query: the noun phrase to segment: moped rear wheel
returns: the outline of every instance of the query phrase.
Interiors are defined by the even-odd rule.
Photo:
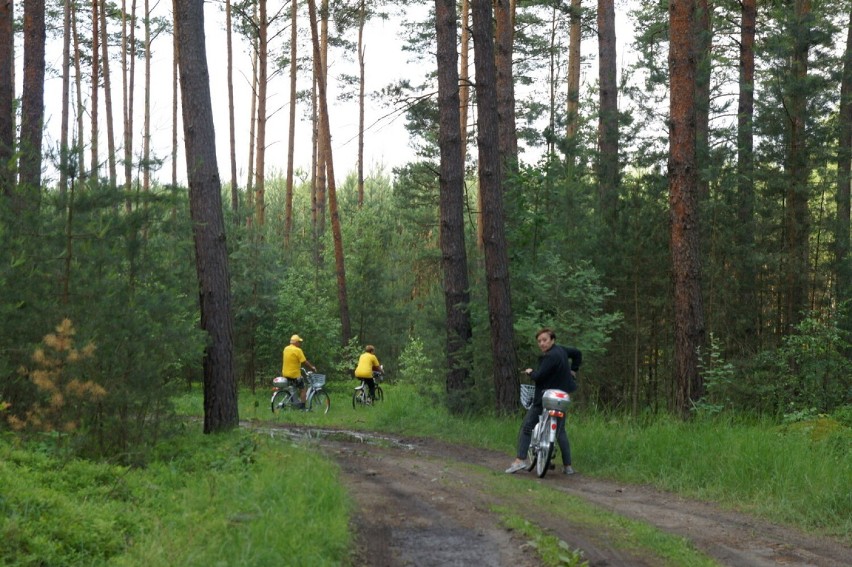
[[[538,453],[536,465],[536,472],[539,478],[543,478],[547,473],[553,454],[553,445],[547,441],[542,441],[538,448]]]
[[[531,442],[527,452],[527,465],[526,470],[530,471],[535,468],[538,458],[538,446],[540,442],[539,435],[540,423],[537,423],[534,428],[531,437]]]
[[[286,405],[290,394],[287,390],[279,390],[273,393],[270,404],[271,406],[271,410],[274,414],[280,412],[284,408],[280,407]]]

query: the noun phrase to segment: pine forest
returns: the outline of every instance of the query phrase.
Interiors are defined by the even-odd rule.
[[[194,383],[204,388],[204,432],[230,429],[238,425],[237,392],[268,387],[281,368],[281,351],[293,333],[303,337],[306,356],[332,380],[350,380],[352,356],[374,344],[389,374],[440,387],[441,403],[455,414],[508,414],[517,410],[523,369],[537,364],[536,330],[551,327],[559,342],[583,351],[578,407],[633,416],[668,414],[681,418],[726,412],[782,418],[852,412],[852,264],[850,260],[850,167],[852,163],[852,2],[815,0],[527,1],[437,0],[432,4],[384,1],[151,0],[0,0],[0,424],[13,430],[80,431],[78,450],[86,455],[115,455],[156,438],[175,393]],[[404,124],[409,158],[388,168],[370,164],[378,134],[370,106]],[[385,21],[383,41],[407,60],[405,68],[383,64],[376,23]],[[341,134],[341,117],[358,126],[352,140]]]

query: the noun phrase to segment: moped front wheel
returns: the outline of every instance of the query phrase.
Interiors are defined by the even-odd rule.
[[[316,390],[310,398],[308,405],[309,411],[315,411],[327,414],[330,409],[330,399],[327,393],[323,390]]]

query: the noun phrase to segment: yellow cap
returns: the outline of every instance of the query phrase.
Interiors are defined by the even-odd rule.
[[[296,334],[293,334],[290,340],[291,343],[298,342],[303,342],[303,339]]]

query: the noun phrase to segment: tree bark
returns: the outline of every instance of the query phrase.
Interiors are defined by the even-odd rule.
[[[124,154],[125,190],[129,196],[132,187],[133,157],[133,127],[135,87],[135,74],[136,52],[135,45],[136,11],[136,0],[132,0],[128,41],[129,45],[129,53],[125,53],[125,58],[129,58],[129,70],[126,80],[126,88],[124,136],[125,143]],[[130,210],[130,198],[127,202],[127,209]]]
[[[45,6],[43,0],[24,0],[24,59],[21,130],[19,177],[19,191],[24,191],[27,207],[32,210],[37,208],[40,197],[42,158],[42,136],[44,119],[45,41],[46,37],[45,24]]]
[[[579,94],[581,71],[581,0],[571,0],[568,67],[567,106],[567,123],[566,136],[570,142],[576,138],[579,121]],[[570,159],[572,168],[576,161],[575,151],[571,151]]]
[[[317,72],[317,82],[320,122],[324,129],[320,136],[323,142],[326,158],[329,211],[331,219],[335,258],[342,338],[342,345],[347,345],[351,336],[351,325],[348,304],[342,237],[336,194],[336,185],[333,164],[325,74]],[[308,5],[314,56],[316,60],[322,59],[322,50],[318,30],[316,8],[313,0],[309,0]]]
[[[516,411],[519,397],[519,376],[514,341],[507,247],[504,229],[501,156],[499,148],[498,111],[494,49],[491,30],[492,12],[489,0],[471,0],[471,6],[477,100],[479,175],[480,190],[483,194],[483,241],[493,364],[496,409],[498,413],[510,413]]]
[[[70,53],[71,35],[71,8],[72,2],[65,0],[63,10],[63,43],[62,66],[62,101],[60,135],[60,143],[59,190],[60,196],[64,197],[68,189],[68,183],[70,159],[69,152],[70,92],[70,77],[71,57]]]
[[[619,160],[617,83],[616,54],[615,12],[613,0],[599,0],[597,17],[599,46],[599,83],[600,87],[599,100],[599,150],[597,163],[599,190],[599,208],[603,219],[611,234],[617,223]]]
[[[838,303],[852,299],[852,268],[849,261],[850,233],[850,162],[852,162],[852,11],[850,17],[847,30],[847,39],[844,56],[839,119],[840,129],[838,155],[838,183],[836,197],[837,217],[835,227],[835,245],[836,299]]]
[[[74,55],[76,99],[77,135],[74,145],[76,152],[76,158],[78,162],[78,179],[85,179],[87,175],[85,167],[85,157],[84,148],[85,144],[84,129],[84,110],[82,93],[83,85],[80,39],[77,29],[77,16],[76,5],[72,2],[71,15],[72,32],[74,47]]]
[[[258,53],[257,130],[255,178],[255,221],[258,227],[265,225],[265,142],[267,111],[267,82],[268,48],[267,33],[268,29],[267,10],[267,0],[259,0],[258,43]]]
[[[735,300],[741,306],[735,310],[740,316],[735,328],[737,342],[746,350],[750,350],[750,346],[755,344],[758,331],[758,319],[756,270],[753,259],[754,235],[755,226],[754,219],[754,101],[755,55],[754,50],[756,18],[756,0],[743,0],[741,7],[741,21],[739,67],[739,78],[737,143],[738,147],[737,164],[737,229],[738,246],[736,271],[738,275],[736,279],[739,292]]]
[[[231,311],[229,270],[224,221],[222,212],[221,189],[215,147],[215,137],[205,45],[203,0],[177,0],[175,17],[179,38],[179,59],[186,160],[198,279],[202,328],[210,336],[203,361],[204,383],[204,432],[208,433],[235,428],[239,423],[233,347],[233,316]]]
[[[795,13],[792,34],[794,45],[791,61],[791,73],[787,104],[789,136],[789,150],[786,167],[788,181],[785,198],[784,239],[785,256],[783,332],[788,334],[802,319],[802,312],[807,308],[809,267],[808,242],[810,226],[808,204],[809,195],[806,126],[807,92],[804,84],[808,74],[808,53],[811,39],[808,20],[810,13],[810,0],[794,0]]]
[[[698,368],[697,347],[703,345],[705,332],[700,273],[699,241],[700,231],[697,204],[696,137],[695,122],[695,80],[696,68],[693,20],[695,11],[695,0],[672,0],[670,4],[670,42],[669,61],[670,91],[670,151],[668,168],[671,227],[671,248],[674,285],[675,347],[675,408],[684,418],[690,414],[691,402],[701,397],[703,387]]]
[[[0,0],[0,183],[4,195],[10,198],[14,195],[13,189],[15,184],[15,173],[13,168],[9,167],[14,154],[15,140],[14,109],[13,105],[15,96],[14,81],[14,6],[12,0]]]
[[[365,0],[360,0],[359,7],[358,53],[359,75],[359,119],[358,142],[357,177],[358,207],[362,206],[364,199],[364,133],[365,111],[364,105],[365,93],[365,48],[363,40],[363,33],[366,17]]]
[[[440,243],[442,254],[443,282],[446,314],[447,354],[447,369],[446,386],[451,399],[458,399],[457,394],[469,388],[469,360],[466,354],[472,335],[472,328],[469,311],[470,298],[464,232],[464,167],[460,120],[459,77],[457,66],[455,0],[436,0],[436,23],[439,115],[440,177]],[[458,406],[450,410],[462,410]]]
[[[507,173],[517,171],[518,148],[516,128],[513,68],[513,49],[515,18],[515,0],[493,0],[495,25],[495,57],[499,145],[500,157]]]
[[[461,156],[462,167],[466,164],[468,128],[468,111],[470,103],[470,81],[469,69],[470,35],[469,31],[470,11],[469,0],[462,0],[460,57],[459,76],[459,96],[460,118]]]
[[[100,67],[99,56],[99,2],[95,0],[92,3],[92,30],[91,95],[91,107],[90,111],[91,125],[91,161],[90,174],[97,183],[99,175],[98,142],[98,103],[99,71]]]
[[[145,41],[145,61],[144,84],[144,104],[143,139],[142,166],[143,177],[142,188],[146,193],[150,188],[150,174],[151,170],[150,149],[150,98],[151,76],[151,40],[150,17],[149,0],[144,0],[144,7],[145,19],[144,23]]]
[[[226,0],[226,39],[227,61],[227,79],[229,114],[229,141],[231,176],[231,208],[233,215],[233,223],[239,223],[239,200],[236,155],[235,130],[234,90],[233,83],[233,58],[232,35],[233,33],[231,0]],[[292,4],[296,4],[296,0],[291,0]]]
[[[101,0],[99,9],[101,40],[101,44],[103,67],[104,99],[107,128],[107,134],[108,154],[107,156],[110,187],[115,188],[117,183],[115,140],[114,135],[114,127],[112,107],[111,84],[111,75],[109,65],[109,56],[106,11],[107,5],[105,0]]]
[[[694,33],[696,54],[696,98],[695,102],[696,114],[696,157],[698,168],[697,190],[699,202],[703,202],[709,199],[709,176],[711,172],[709,168],[709,134],[711,59],[712,33],[712,8],[707,0],[697,0],[696,12],[693,24],[695,29]]]
[[[290,49],[290,90],[289,119],[286,182],[285,207],[285,224],[284,233],[285,249],[289,249],[292,229],[294,178],[295,123],[296,119],[297,85],[297,44],[298,40],[297,29],[297,0],[291,0],[291,26]]]

